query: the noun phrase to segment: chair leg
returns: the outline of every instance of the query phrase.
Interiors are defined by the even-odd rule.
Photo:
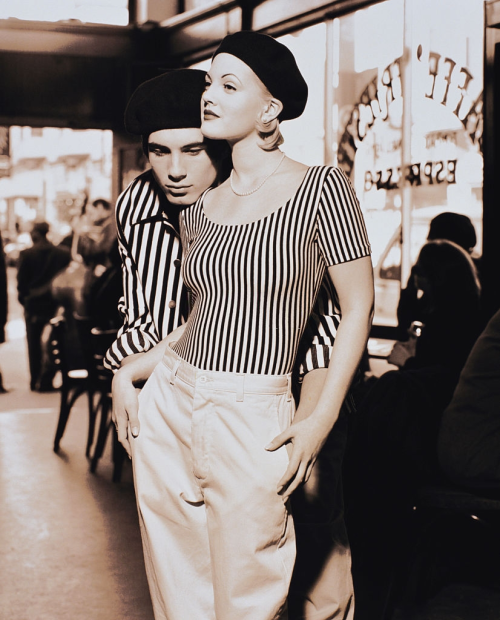
[[[91,460],[90,469],[91,473],[95,473],[99,459],[100,459],[103,453],[110,425],[109,420],[109,404],[106,397],[101,394],[95,410],[97,416],[97,412],[100,408],[101,415],[98,433],[93,455]]]
[[[72,387],[61,387],[61,401],[59,417],[54,442],[53,450],[57,453],[59,450],[61,440],[64,433],[71,410],[76,401],[86,388],[82,386]]]
[[[60,409],[57,427],[55,436],[53,449],[56,454],[59,450],[60,442],[64,433],[69,416],[70,411],[70,407],[68,402],[69,390],[66,388],[61,388],[61,394]]]
[[[94,405],[94,392],[90,387],[87,391],[88,400],[89,418],[89,424],[87,441],[85,454],[87,458],[89,457],[92,444],[94,439],[95,429],[95,425],[97,413],[97,409]]]

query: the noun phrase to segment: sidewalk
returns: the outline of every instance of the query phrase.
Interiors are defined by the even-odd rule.
[[[78,400],[71,413],[58,456],[52,449],[59,408],[59,393],[30,392],[23,318],[12,308],[8,330],[8,341],[0,346],[0,365],[8,392],[0,395],[0,494],[2,507],[0,514],[0,618],[16,620],[149,620],[153,618],[144,568],[130,463],[125,463],[121,484],[112,484],[112,467],[109,449],[105,452],[95,475],[89,473],[88,462],[84,455],[88,420],[85,394]]]

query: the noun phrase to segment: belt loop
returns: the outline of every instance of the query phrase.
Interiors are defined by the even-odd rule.
[[[245,375],[243,374],[239,374],[239,372],[237,376],[238,378],[237,382],[236,395],[236,402],[243,402],[244,400],[244,383]]]
[[[291,377],[292,376],[288,375],[287,380],[287,402],[290,402],[292,399],[292,384]]]
[[[177,359],[174,364],[170,377],[170,385],[174,385],[178,370],[181,364],[182,360],[178,359]]]

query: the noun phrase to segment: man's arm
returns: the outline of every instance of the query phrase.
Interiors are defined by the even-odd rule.
[[[323,375],[314,371],[328,369],[341,317],[340,307],[335,289],[329,277],[325,275],[315,304],[299,346],[295,373],[301,384],[300,406],[304,397],[305,380],[308,374]],[[351,412],[354,408],[354,402],[350,393],[346,399],[347,410]]]
[[[119,369],[124,359],[130,356],[146,352],[153,348],[160,340],[145,297],[144,292],[136,272],[135,263],[129,255],[127,248],[120,243],[120,252],[122,256],[123,296],[120,300],[118,308],[124,319],[124,323],[118,333],[117,338],[106,353],[104,360],[105,367],[115,372]]]

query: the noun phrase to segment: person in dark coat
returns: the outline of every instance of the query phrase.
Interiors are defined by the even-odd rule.
[[[44,328],[53,317],[57,306],[51,291],[51,283],[54,276],[70,263],[70,252],[64,248],[54,246],[47,238],[50,226],[45,222],[38,222],[33,225],[31,233],[33,247],[23,250],[20,254],[17,278],[18,298],[24,309],[30,373],[30,390],[44,390],[50,388],[50,385],[44,385],[46,379],[41,376],[42,342],[42,335]]]
[[[458,485],[483,494],[495,493],[498,498],[500,491],[500,309],[490,320],[475,344],[462,371],[451,401],[443,414],[438,438],[437,449],[440,468],[450,481]]]

